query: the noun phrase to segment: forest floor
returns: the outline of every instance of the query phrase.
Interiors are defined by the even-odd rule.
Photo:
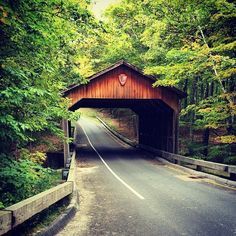
[[[40,138],[40,143],[37,143],[37,145],[29,145],[29,147],[28,147],[31,152],[35,152],[37,151],[46,153],[47,152],[63,152],[63,143],[62,138],[59,137],[55,135],[46,133],[44,135],[43,133],[41,137]]]

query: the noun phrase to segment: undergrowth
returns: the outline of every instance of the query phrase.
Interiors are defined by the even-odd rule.
[[[11,158],[1,153],[0,158],[0,209],[1,209],[16,203],[22,200],[37,194],[56,185],[60,177],[57,172],[49,168],[43,168],[38,162],[42,162],[42,155],[39,155],[39,160],[34,154],[31,160],[23,157],[18,160],[14,160]]]

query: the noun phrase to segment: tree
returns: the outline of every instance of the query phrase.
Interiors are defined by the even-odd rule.
[[[95,25],[94,19],[87,9],[88,2],[84,1],[79,2],[74,0],[63,1],[55,0],[48,1],[34,0],[19,1],[3,0],[0,5],[0,111],[0,143],[1,141],[0,153],[4,153],[15,152],[17,149],[27,145],[30,141],[34,141],[40,132],[47,130],[59,134],[60,130],[58,123],[62,117],[69,118],[69,112],[67,111],[68,101],[61,96],[61,92],[65,89],[68,84],[86,82],[79,72],[79,60],[82,54],[81,49],[82,41],[85,39],[91,30],[91,25]]]
[[[191,123],[191,127],[205,127],[203,143],[206,147],[204,152],[207,156],[207,149],[209,140],[210,130],[224,127],[232,131],[232,124],[234,123],[235,107],[233,100],[235,88],[233,88],[235,71],[234,67],[235,63],[233,48],[235,47],[234,29],[235,13],[234,4],[226,1],[204,1],[200,2],[182,1],[168,1],[170,2],[155,1],[150,4],[149,9],[160,9],[165,14],[153,13],[157,16],[154,24],[162,26],[154,32],[162,32],[155,43],[166,51],[164,58],[158,65],[151,65],[146,68],[146,72],[158,75],[160,79],[154,84],[168,86],[176,85],[182,87],[188,82],[189,88],[189,107],[182,113],[189,116],[187,118]],[[232,143],[236,141],[234,134],[229,133],[216,139],[224,143]],[[148,53],[149,57],[155,55],[151,47]],[[148,27],[147,34],[148,38],[153,38]],[[231,88],[226,85],[230,82]]]

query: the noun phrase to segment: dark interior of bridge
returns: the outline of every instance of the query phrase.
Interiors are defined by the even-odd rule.
[[[177,152],[177,146],[175,141],[177,133],[176,130],[176,120],[174,116],[174,111],[162,101],[158,99],[89,99],[85,98],[87,99],[82,99],[69,109],[74,111],[80,108],[128,108],[135,112],[138,116],[138,140],[139,144],[151,146],[161,150],[172,152]]]

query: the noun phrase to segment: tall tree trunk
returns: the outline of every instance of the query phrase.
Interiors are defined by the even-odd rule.
[[[205,128],[204,132],[203,133],[203,144],[204,148],[203,151],[203,155],[208,156],[209,146],[210,133],[210,129],[209,128]],[[214,90],[213,82],[209,84],[208,82],[206,85],[205,98],[206,98],[213,95],[213,88]]]
[[[203,137],[203,146],[204,144],[203,154],[204,156],[208,156],[209,141],[210,135],[210,130],[211,129],[207,128],[204,130]]]
[[[215,76],[217,79],[221,88],[222,93],[225,94],[225,99],[227,100],[229,107],[232,123],[234,120],[234,102],[230,95],[227,92],[226,84],[228,84],[224,81],[222,81],[217,70],[213,58],[212,60],[212,66]],[[199,29],[204,43],[207,47],[209,50],[210,48],[207,42],[203,31],[200,25],[199,24],[198,29]],[[211,59],[212,57],[212,53],[210,51],[209,55]]]
[[[193,141],[194,137],[193,132],[193,128],[195,120],[195,111],[192,111],[190,114],[190,128],[189,133],[191,141]],[[190,98],[190,104],[195,104],[196,102],[196,78],[194,78],[192,82],[192,89],[191,87],[192,91],[191,94],[192,96]]]
[[[185,79],[184,84],[183,90],[186,94],[187,93],[188,87],[188,79]],[[183,102],[183,108],[186,108],[188,105],[188,98],[186,97]]]
[[[229,125],[227,130],[229,135],[233,134],[234,136],[236,132],[236,131],[233,127],[235,123],[235,115],[232,115],[229,119]],[[236,87],[235,80],[232,78],[229,79],[228,91],[231,93],[235,91],[236,91]],[[232,99],[234,104],[236,103],[236,99],[234,96]]]

